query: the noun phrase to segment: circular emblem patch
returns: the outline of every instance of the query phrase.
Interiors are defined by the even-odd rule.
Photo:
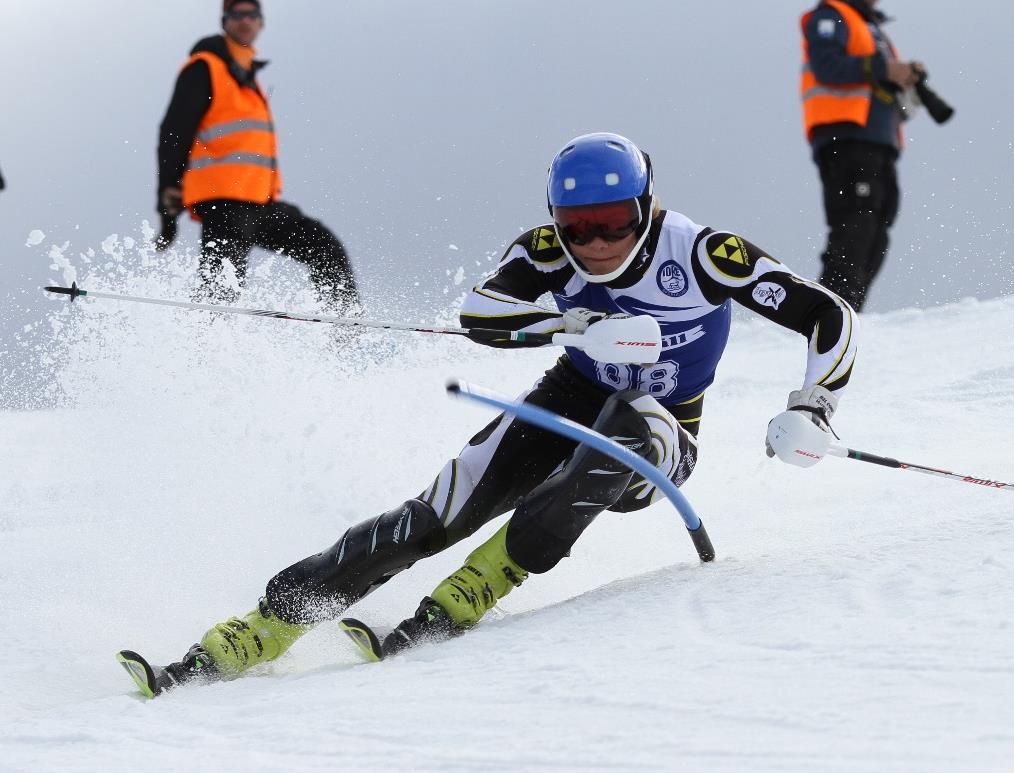
[[[689,284],[686,274],[682,267],[674,261],[666,261],[660,268],[657,277],[657,283],[662,292],[671,297],[679,297],[687,292]]]

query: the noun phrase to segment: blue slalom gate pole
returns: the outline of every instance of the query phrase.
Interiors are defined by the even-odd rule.
[[[686,497],[671,480],[647,460],[620,444],[591,429],[537,406],[522,402],[515,402],[484,388],[452,379],[447,385],[448,392],[453,395],[466,398],[496,408],[514,416],[527,423],[587,445],[625,464],[657,487],[671,502],[683,520],[700,558],[704,562],[712,561],[715,556],[714,548],[701,520]]]

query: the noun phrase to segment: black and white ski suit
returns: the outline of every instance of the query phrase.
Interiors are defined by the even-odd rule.
[[[698,459],[697,437],[705,391],[712,382],[730,332],[731,300],[808,339],[803,382],[789,387],[821,385],[840,396],[851,374],[857,346],[858,319],[848,304],[818,284],[802,278],[751,243],[734,234],[697,225],[678,212],[662,211],[654,220],[643,249],[621,276],[606,284],[588,283],[575,271],[548,224],[526,232],[510,245],[495,271],[467,295],[461,313],[462,326],[545,332],[562,331],[562,312],[575,306],[608,313],[650,314],[660,323],[664,349],[658,363],[644,366],[595,362],[582,351],[570,348],[525,395],[523,399],[616,439],[651,461],[679,486],[689,477]],[[280,572],[267,585],[267,600],[273,610],[287,622],[312,622],[331,618],[406,567],[468,536],[495,517],[514,510],[507,532],[507,549],[512,559],[532,574],[551,570],[602,510],[633,511],[647,506],[662,496],[653,485],[609,457],[570,440],[501,414],[471,439],[418,496],[377,517],[353,526],[331,547]],[[552,310],[536,302],[549,293],[557,308]]]

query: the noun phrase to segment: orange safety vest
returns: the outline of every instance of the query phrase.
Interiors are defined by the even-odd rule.
[[[241,86],[230,73],[227,65],[219,56],[203,51],[192,55],[186,66],[198,60],[207,62],[211,78],[212,100],[198,127],[181,182],[183,203],[186,208],[203,201],[219,199],[264,203],[277,199],[281,191],[281,179],[278,169],[276,136],[267,99],[260,89]]]
[[[874,88],[870,82],[847,84],[826,84],[818,82],[811,68],[805,30],[813,11],[801,16],[803,63],[800,84],[800,95],[802,100],[804,128],[809,140],[816,125],[847,122],[865,126],[868,120]],[[838,0],[825,0],[826,4],[837,10],[844,20],[848,30],[846,55],[860,57],[872,57],[876,52],[876,44],[872,33],[860,13],[850,6]]]

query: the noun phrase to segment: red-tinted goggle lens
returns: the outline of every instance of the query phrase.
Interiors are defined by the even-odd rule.
[[[553,208],[553,217],[558,230],[565,241],[580,246],[587,245],[597,237],[609,242],[617,242],[634,233],[641,222],[641,211],[637,199],[629,199],[624,201],[593,205],[570,207],[557,206]]]

